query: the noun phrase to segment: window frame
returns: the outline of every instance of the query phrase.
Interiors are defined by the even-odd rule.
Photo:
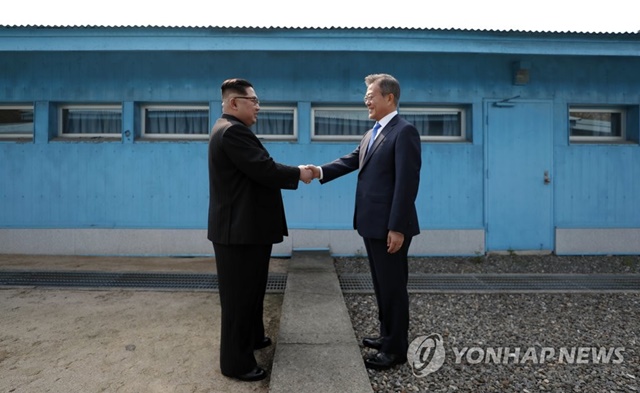
[[[208,140],[211,132],[210,125],[210,120],[208,121],[207,134],[190,134],[180,133],[168,134],[146,133],[146,111],[150,109],[177,110],[207,110],[207,118],[210,119],[210,106],[207,104],[163,104],[149,103],[140,106],[140,131],[141,139],[150,140],[163,140],[186,139]]]
[[[122,123],[123,109],[121,104],[112,104],[107,103],[103,104],[64,104],[58,105],[58,137],[66,139],[74,139],[78,138],[83,139],[118,139],[122,138]],[[64,121],[64,110],[74,110],[94,110],[117,111],[120,115],[121,120],[120,131],[117,133],[63,133]]]
[[[459,114],[460,120],[461,134],[454,136],[434,136],[420,135],[421,142],[467,142],[467,138],[469,134],[467,127],[468,108],[462,105],[448,105],[444,106],[430,105],[417,105],[413,104],[400,107],[397,109],[401,117],[404,114],[443,114],[443,112],[447,112]],[[312,107],[311,114],[311,139],[319,141],[360,141],[367,129],[363,129],[360,134],[354,135],[316,135],[315,126],[316,110],[341,111],[361,111],[367,114],[367,109],[359,106],[349,105],[340,106],[335,105],[333,106],[318,106]],[[371,128],[375,122],[371,118]]]
[[[360,130],[360,133],[352,135],[316,135],[315,125],[316,111],[335,111],[340,112],[355,111],[362,112],[368,116],[368,111],[366,107],[353,105],[332,105],[330,106],[319,105],[311,107],[311,141],[332,141],[336,142],[359,141],[361,140],[364,134],[368,129],[364,129]],[[370,119],[370,125],[369,129],[373,127],[374,121]]]
[[[467,126],[468,109],[464,106],[450,105],[442,106],[432,105],[418,106],[413,105],[409,106],[404,106],[398,110],[401,116],[408,113],[411,114],[459,114],[460,120],[460,135],[450,136],[430,135],[420,135],[421,141],[428,142],[467,142],[468,133]]]
[[[34,138],[35,128],[35,114],[36,114],[34,105],[10,105],[0,104],[0,110],[30,110],[32,114],[33,119],[31,133],[0,133],[0,140],[6,140],[10,139],[12,140],[16,139],[23,140],[31,140]]]
[[[298,110],[297,106],[279,105],[261,105],[260,110],[258,114],[258,119],[260,119],[261,113],[272,111],[291,111],[292,115],[293,123],[293,134],[286,134],[282,135],[278,134],[261,134],[254,131],[255,135],[261,140],[278,141],[294,141],[298,139]]]
[[[569,139],[570,143],[605,143],[610,144],[625,143],[627,140],[627,123],[628,109],[623,106],[591,105],[569,105],[567,118]],[[620,136],[576,136],[572,135],[571,116],[571,112],[584,112],[607,113],[620,113]]]

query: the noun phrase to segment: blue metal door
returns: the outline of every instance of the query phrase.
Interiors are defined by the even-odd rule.
[[[487,156],[486,179],[486,251],[551,251],[554,247],[552,204],[552,192],[553,110],[552,103],[547,101],[502,101],[486,103],[486,152]]]

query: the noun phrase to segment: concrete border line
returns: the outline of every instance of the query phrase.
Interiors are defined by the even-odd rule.
[[[328,393],[369,393],[373,391],[361,354],[339,284],[333,261],[328,251],[295,251],[289,264],[287,284],[282,305],[280,327],[271,375],[270,392],[279,393],[323,392]]]

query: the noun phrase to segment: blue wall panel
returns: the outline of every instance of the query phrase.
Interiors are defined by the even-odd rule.
[[[635,144],[614,146],[598,145],[574,145],[557,149],[556,156],[556,222],[558,227],[581,228],[612,228],[635,227],[640,226],[640,163],[640,147]]]
[[[300,182],[297,190],[282,190],[288,222],[290,228],[319,229],[352,229],[353,208],[355,197],[355,186],[357,179],[357,173],[356,172],[322,185],[316,181],[308,185]],[[288,165],[313,164],[320,165],[349,153],[356,147],[357,143],[313,144],[309,143],[300,145],[284,143],[264,142],[274,160]]]
[[[3,52],[0,57],[0,103],[40,103],[38,108],[67,103],[106,102],[214,102],[219,99],[219,85],[223,79],[236,76],[250,78],[265,105],[284,103],[308,109],[317,104],[362,104],[365,74],[384,71],[396,75],[403,87],[401,105],[459,104],[471,107],[469,141],[458,143],[423,143],[421,185],[417,203],[423,229],[475,229],[484,227],[484,161],[482,100],[520,96],[527,99],[552,100],[556,109],[554,164],[554,225],[561,227],[640,227],[639,203],[640,147],[637,143],[622,146],[568,145],[565,109],[574,104],[625,105],[635,108],[637,129],[637,108],[640,102],[640,59],[619,57],[558,56],[514,56],[501,54],[407,53],[381,56],[373,52],[171,52],[52,52]],[[0,228],[205,228],[208,198],[206,142],[75,142],[38,139],[33,143],[0,142]],[[297,191],[283,191],[289,224],[291,228],[351,229],[356,178],[355,173],[327,184],[300,185]],[[298,142],[264,142],[275,159],[286,164],[324,163],[352,151],[357,143],[310,141],[310,121],[299,124]],[[531,65],[531,82],[524,86],[512,85],[512,62],[526,59]],[[309,120],[309,113],[301,113],[298,118]]]
[[[119,143],[80,143],[52,142],[47,145],[18,144],[0,144],[0,155],[4,158],[0,173],[2,207],[0,214],[0,223],[6,227],[37,227],[162,228],[200,228],[206,225],[206,213],[208,198],[206,143],[191,143],[175,144],[169,143],[124,145]]]
[[[463,144],[423,144],[423,161],[420,191],[417,203],[421,228],[440,229],[455,228],[466,229],[483,227],[483,152],[481,147],[465,143]]]

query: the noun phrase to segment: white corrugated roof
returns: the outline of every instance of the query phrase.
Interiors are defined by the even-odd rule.
[[[337,30],[367,30],[382,31],[386,30],[445,31],[474,32],[519,33],[525,34],[529,33],[534,34],[581,34],[612,35],[635,35],[640,34],[640,30],[636,31],[597,31],[551,30],[491,29],[457,28],[453,27],[449,28],[427,28],[405,27],[377,27],[373,28],[365,27],[344,27],[338,26],[324,27],[302,26],[215,26],[212,25],[202,26],[166,25],[54,25],[4,25],[0,24],[0,28],[21,28],[56,29],[149,29],[157,28],[164,29],[232,29],[279,30]]]
[[[305,2],[297,0],[243,0],[235,2],[223,2],[207,0],[151,1],[114,0],[98,3],[81,0],[23,0],[5,2],[0,13],[0,25],[9,26],[84,27],[159,27],[202,28],[217,27],[240,28],[296,28],[319,29],[332,28],[345,29],[356,28],[428,29],[483,31],[493,31],[599,33],[640,33],[640,19],[635,11],[635,0],[608,0],[604,3],[589,4],[581,0],[539,0],[527,3],[519,3],[512,0],[464,0],[422,3],[411,0],[324,0],[320,2]]]

